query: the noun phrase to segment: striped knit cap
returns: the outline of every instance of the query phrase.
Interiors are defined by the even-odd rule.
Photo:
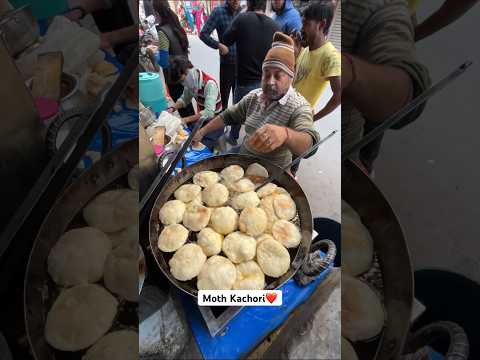
[[[273,42],[271,48],[268,52],[263,63],[262,69],[264,69],[266,66],[279,68],[285,72],[292,77],[294,77],[295,66],[294,43],[293,39],[289,36],[285,34],[280,32],[276,32],[273,37]]]

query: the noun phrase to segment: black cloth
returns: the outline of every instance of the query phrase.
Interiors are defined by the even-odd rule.
[[[161,32],[165,34],[169,41],[169,48],[168,52],[169,54],[169,58],[176,56],[184,56],[188,58],[188,51],[186,51],[182,48],[180,40],[173,30],[169,24],[166,24],[161,26],[156,26],[157,32]],[[165,80],[171,93],[171,87],[176,85],[171,83],[171,75],[168,67],[164,69],[163,68]],[[171,99],[175,100],[177,99],[173,99],[173,94]],[[181,92],[180,94],[178,97],[181,97]],[[181,87],[183,92],[183,85],[182,87]]]
[[[145,14],[146,17],[150,16],[155,14],[155,10],[154,9],[152,0],[144,0],[143,2]]]
[[[470,345],[470,354],[468,359],[480,359],[480,330],[478,326],[478,306],[480,303],[480,284],[462,275],[445,270],[439,269],[427,269],[414,272],[414,292],[415,296],[426,308],[425,312],[416,320],[412,326],[413,333],[423,327],[438,321],[450,321],[455,323],[464,329],[468,337]],[[448,349],[449,342],[442,337],[433,337],[432,341],[429,345],[441,354],[445,355]]]
[[[235,64],[221,63],[220,66],[220,91],[222,103],[222,108],[227,110],[230,93],[234,88],[235,86]]]
[[[111,8],[96,11],[91,13],[98,28],[101,33],[110,32],[134,25],[134,21],[130,12],[128,1],[124,0],[113,1]],[[138,45],[138,41],[119,44],[114,47],[114,51],[120,62],[124,65],[135,49]]]
[[[96,11],[92,12],[92,15],[98,28],[101,33],[109,32],[133,25],[134,25],[134,21],[130,12],[128,1],[124,0],[113,1],[111,8]]]
[[[323,240],[327,239],[332,241],[335,243],[337,251],[336,256],[334,262],[334,267],[341,267],[341,224],[331,219],[327,218],[314,218],[314,230],[319,234],[313,239],[312,243]]]
[[[266,15],[253,12],[247,12],[238,15],[224,34],[223,41],[225,45],[230,46],[235,43],[237,48],[236,75],[237,85],[248,85],[260,81],[262,76],[262,64],[266,55],[272,44],[274,32],[281,30],[279,25],[273,20]]]
[[[174,32],[172,28],[169,24],[164,24],[166,25],[158,26],[156,28],[158,33],[160,31],[164,33],[167,37],[169,41],[169,57],[176,56],[184,56],[188,57],[188,52],[183,49],[181,45],[180,39],[178,37]]]

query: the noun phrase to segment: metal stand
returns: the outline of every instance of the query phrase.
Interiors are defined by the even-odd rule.
[[[228,324],[244,307],[229,307],[225,310],[217,317],[214,313],[212,307],[204,306],[199,306],[199,310],[206,324],[210,334],[213,337],[219,334]]]

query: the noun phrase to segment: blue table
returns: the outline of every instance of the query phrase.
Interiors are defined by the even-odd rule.
[[[200,351],[205,359],[234,360],[245,357],[267,336],[284,322],[295,309],[307,300],[317,287],[328,275],[332,268],[330,267],[319,275],[313,282],[304,287],[300,286],[292,279],[281,287],[283,302],[281,306],[264,307],[252,306],[243,308],[228,324],[221,334],[212,337],[209,332],[194,298],[185,294],[181,295],[182,302],[190,326]]]

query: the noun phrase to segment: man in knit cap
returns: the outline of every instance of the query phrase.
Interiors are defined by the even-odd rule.
[[[319,134],[313,129],[313,111],[307,100],[292,88],[295,66],[294,46],[292,38],[282,33],[278,32],[274,34],[272,46],[268,52],[263,62],[261,88],[251,91],[238,103],[230,107],[197,132],[194,141],[200,141],[205,135],[226,125],[245,124],[246,137],[238,150],[241,153],[265,158],[280,166],[286,166],[292,159],[292,155],[297,155],[303,153],[319,140]]]

